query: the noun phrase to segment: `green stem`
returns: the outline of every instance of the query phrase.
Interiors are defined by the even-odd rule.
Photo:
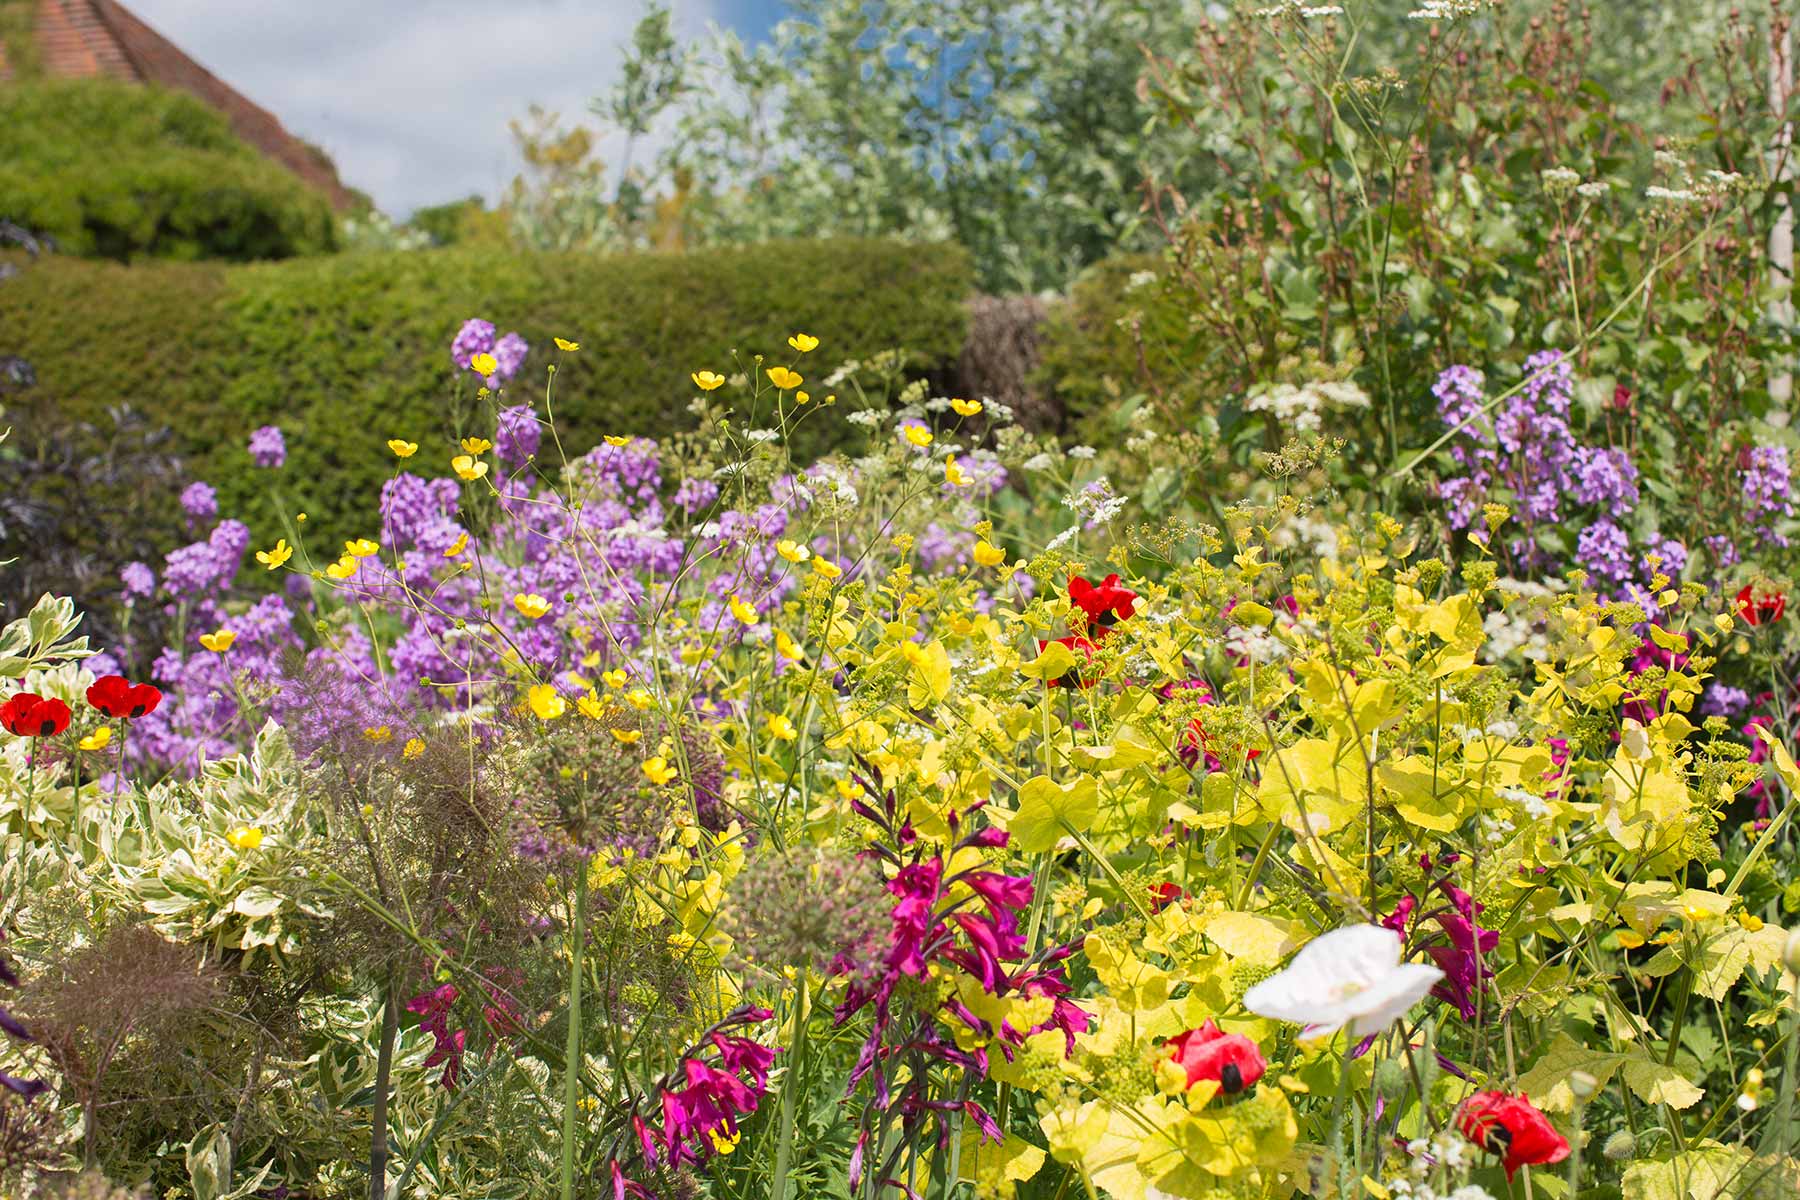
[[[588,904],[587,863],[581,862],[575,867],[576,881],[574,916],[571,931],[571,959],[568,1010],[568,1028],[565,1050],[560,1170],[560,1200],[574,1200],[574,1175],[578,1095],[583,1057],[581,1009],[584,974],[583,951],[586,933]]]
[[[780,1125],[773,1177],[771,1184],[770,1200],[785,1200],[793,1146],[796,1131],[795,1115],[806,1048],[807,1029],[809,1020],[807,976],[802,973],[798,983],[794,1011],[794,1029],[791,1055],[782,1086]]]

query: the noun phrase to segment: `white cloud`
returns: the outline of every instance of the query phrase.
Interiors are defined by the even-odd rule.
[[[571,118],[586,118],[587,102],[610,86],[641,8],[637,0],[314,0],[283,4],[247,4],[239,0],[126,0],[133,11],[230,85],[277,116],[291,132],[323,147],[334,159],[345,182],[370,194],[396,216],[475,192],[494,198],[518,170],[508,124],[535,103]],[[699,35],[730,0],[674,0],[677,33],[685,40]]]

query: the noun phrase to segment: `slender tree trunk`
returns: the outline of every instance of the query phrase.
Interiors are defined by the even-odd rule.
[[[1785,332],[1793,323],[1794,220],[1793,197],[1786,186],[1792,178],[1793,128],[1785,117],[1794,86],[1792,30],[1786,15],[1778,11],[1773,15],[1770,36],[1768,92],[1772,111],[1783,119],[1770,152],[1770,170],[1777,188],[1777,215],[1769,236],[1769,261],[1780,295],[1772,304],[1770,316]],[[1784,357],[1769,383],[1770,396],[1778,408],[1785,409],[1793,394],[1792,361]]]

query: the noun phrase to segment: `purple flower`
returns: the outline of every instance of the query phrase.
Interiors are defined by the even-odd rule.
[[[1653,543],[1646,556],[1655,555],[1660,559],[1659,571],[1669,576],[1671,580],[1678,579],[1686,567],[1688,556],[1687,548],[1679,541],[1674,539],[1662,539]],[[1649,565],[1646,560],[1645,567],[1649,571]]]
[[[1748,692],[1739,688],[1715,682],[1707,684],[1700,707],[1701,713],[1708,716],[1714,715],[1733,718],[1748,708],[1751,702]]]
[[[1624,531],[1607,519],[1601,519],[1583,529],[1577,539],[1576,558],[1581,567],[1599,580],[1615,585],[1622,583],[1631,575],[1633,569],[1628,537]]]
[[[529,350],[529,345],[523,337],[516,332],[509,332],[498,340],[491,350],[497,362],[496,374],[501,383],[512,379],[519,371]]]
[[[540,429],[531,405],[517,405],[502,410],[498,416],[495,437],[495,454],[501,462],[516,466],[522,464],[537,452],[540,444]]]
[[[494,324],[478,318],[471,318],[465,322],[454,338],[451,347],[451,356],[456,366],[465,370],[469,368],[472,356],[477,353],[492,353],[496,346]]]
[[[201,481],[191,482],[180,494],[179,501],[191,529],[195,524],[210,521],[218,516],[217,491],[210,485]]]
[[[1638,471],[1628,455],[1622,449],[1582,446],[1575,451],[1574,471],[1575,493],[1581,503],[1604,506],[1609,516],[1616,518],[1625,516],[1639,500]]]
[[[673,494],[672,502],[690,515],[709,509],[718,499],[720,490],[716,483],[709,480],[694,477],[684,478]]]
[[[131,562],[121,569],[120,576],[123,586],[122,596],[127,601],[137,598],[147,598],[154,592],[156,584],[155,575],[147,565],[141,562]]]
[[[283,434],[279,426],[265,425],[252,433],[248,445],[249,453],[258,466],[266,468],[279,468],[284,464],[287,453]]]
[[[1785,446],[1759,445],[1752,448],[1743,456],[1740,475],[1746,512],[1761,544],[1786,547],[1789,539],[1775,528],[1775,523],[1793,515],[1789,450]]]

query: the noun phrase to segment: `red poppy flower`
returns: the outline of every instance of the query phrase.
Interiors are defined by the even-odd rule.
[[[1760,590],[1754,585],[1747,585],[1736,595],[1740,613],[1747,622],[1753,626],[1773,623],[1781,618],[1785,610],[1785,595],[1779,591]]]
[[[1047,641],[1040,639],[1038,643],[1040,655],[1050,644],[1061,644],[1073,651],[1078,651],[1084,660],[1091,662],[1095,649],[1095,643],[1087,638],[1075,635],[1069,635]],[[1084,688],[1093,687],[1094,681],[1090,678],[1083,678],[1080,665],[1068,671],[1063,675],[1048,681],[1048,687],[1069,687],[1078,686]]]
[[[1186,896],[1185,891],[1174,882],[1164,882],[1153,885],[1148,889],[1151,899],[1151,912],[1157,913]]]
[[[1255,1043],[1244,1035],[1223,1033],[1210,1018],[1200,1028],[1180,1034],[1167,1044],[1172,1058],[1185,1072],[1189,1089],[1202,1080],[1217,1081],[1226,1095],[1235,1095],[1253,1086],[1265,1073],[1266,1065]]]
[[[1458,1110],[1457,1127],[1469,1141],[1489,1152],[1501,1156],[1509,1182],[1520,1166],[1554,1164],[1569,1156],[1570,1146],[1545,1117],[1525,1096],[1496,1091],[1479,1091],[1467,1098]]]
[[[163,696],[159,689],[149,684],[131,684],[124,676],[108,675],[100,678],[87,689],[86,697],[91,706],[111,718],[135,719],[154,711]]]
[[[1136,593],[1120,585],[1120,575],[1110,574],[1098,586],[1081,577],[1072,578],[1068,586],[1069,599],[1086,614],[1089,628],[1096,630],[1099,637],[1119,620],[1129,619],[1135,611]]]
[[[32,737],[58,736],[67,729],[71,719],[71,712],[67,704],[59,699],[47,699],[34,693],[19,692],[0,706],[0,727],[17,736]]]

